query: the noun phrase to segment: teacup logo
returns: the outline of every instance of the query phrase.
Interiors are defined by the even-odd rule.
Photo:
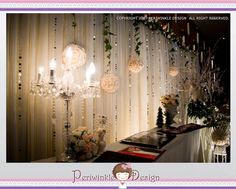
[[[131,177],[132,173],[132,171],[131,164],[127,163],[119,163],[121,164],[117,164],[113,169],[113,175],[116,179],[120,181],[119,189],[126,189],[127,187],[125,183],[125,181],[129,179]]]

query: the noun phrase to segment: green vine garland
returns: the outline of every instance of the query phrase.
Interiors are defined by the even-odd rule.
[[[136,19],[133,23],[133,24],[135,31],[134,38],[135,36],[135,52],[136,52],[139,57],[140,55],[140,48],[143,42],[141,42],[140,37],[140,28],[139,23]]]
[[[147,15],[146,19],[139,19],[135,19],[135,22],[138,26],[141,22],[143,24],[151,30],[154,31],[160,31],[160,33],[164,35],[167,38],[174,43],[176,43],[180,49],[181,48],[184,52],[191,52],[190,46],[183,46],[182,43],[182,37],[176,35],[171,27],[171,23],[170,22],[163,25],[159,22],[154,19],[151,18],[153,17],[148,17]],[[145,16],[142,14],[138,14],[136,15],[135,16],[135,17],[139,18],[138,17],[140,16],[141,18]],[[133,16],[135,15],[132,14],[129,16]],[[192,52],[195,53],[193,50]]]
[[[115,34],[111,32],[110,29],[109,14],[104,14],[103,23],[104,27],[103,34],[104,38],[104,42],[105,52],[107,52],[107,56],[106,56],[108,60],[108,64],[107,65],[108,69],[110,68],[111,64],[111,52],[112,48],[111,41],[111,36]]]

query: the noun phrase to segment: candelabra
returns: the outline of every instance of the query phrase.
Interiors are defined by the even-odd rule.
[[[64,100],[65,104],[65,120],[64,124],[65,134],[65,139],[64,143],[65,151],[61,156],[59,161],[69,161],[71,157],[70,156],[70,133],[71,123],[70,119],[71,111],[70,109],[71,101],[75,96],[80,96],[84,98],[91,98],[100,97],[100,82],[91,80],[91,76],[95,73],[95,67],[92,62],[86,72],[86,80],[82,86],[74,82],[74,77],[72,71],[83,65],[85,63],[86,55],[85,50],[75,44],[69,44],[64,50],[62,56],[62,68],[64,72],[61,78],[57,78],[55,72],[57,63],[55,57],[49,62],[50,74],[49,79],[43,77],[44,68],[39,66],[37,81],[32,81],[31,84],[30,94],[37,95],[47,97],[47,96],[58,97]]]

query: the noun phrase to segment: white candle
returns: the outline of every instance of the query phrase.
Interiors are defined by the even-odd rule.
[[[55,72],[56,66],[56,62],[54,58],[52,59],[51,60],[49,64],[50,72],[50,79],[53,83],[54,79]]]
[[[40,82],[44,71],[44,69],[41,65],[38,69],[38,84]]]
[[[89,67],[86,72],[86,81],[89,85],[91,82],[91,77],[95,72],[95,67],[93,62],[91,62]]]
[[[195,51],[195,44],[193,44],[193,51]]]
[[[197,31],[196,36],[196,41],[198,45],[199,43],[199,33]]]
[[[213,77],[214,83],[216,80],[216,75],[217,74],[213,73]]]
[[[190,23],[188,21],[187,26],[187,34],[189,37],[190,33]]]

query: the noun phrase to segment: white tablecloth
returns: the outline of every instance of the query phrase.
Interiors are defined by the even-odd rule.
[[[212,145],[210,136],[211,130],[211,128],[202,128],[204,129],[199,129],[194,131],[182,134],[177,135],[171,142],[164,146],[161,150],[166,150],[157,160],[157,162],[211,162],[212,158]],[[114,151],[118,151],[123,149],[131,145],[123,144],[117,142],[107,146],[106,150]]]
[[[199,129],[194,131],[182,134],[178,134],[175,138],[162,148],[161,150],[165,150],[165,152],[155,161],[160,162],[212,162],[212,150],[213,150],[210,136],[212,128],[202,128],[204,129]],[[126,148],[131,145],[128,145],[117,142],[107,146],[106,150],[114,151],[118,151]],[[50,158],[36,161],[34,162],[56,162],[56,157],[55,157]],[[96,158],[86,161],[88,162],[92,161]]]

